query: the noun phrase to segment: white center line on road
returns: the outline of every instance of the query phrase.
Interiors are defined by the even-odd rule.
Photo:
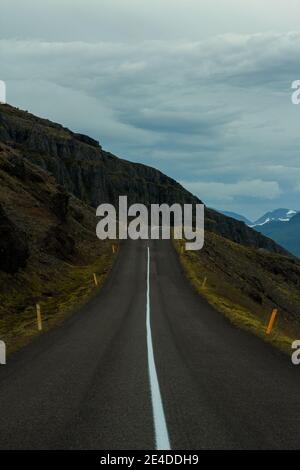
[[[149,375],[151,392],[153,413],[156,444],[156,450],[169,450],[171,449],[164,411],[157,374],[154,357],[151,328],[150,315],[150,249],[148,246],[147,251],[147,291],[146,314],[147,345],[148,353],[148,359]]]

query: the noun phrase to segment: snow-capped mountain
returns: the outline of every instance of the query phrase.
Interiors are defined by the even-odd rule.
[[[292,253],[300,258],[300,211],[294,215],[287,221],[283,221],[279,220],[273,221],[268,222],[262,225],[257,225],[254,229],[275,241]]]
[[[268,212],[254,222],[251,222],[245,217],[233,212],[223,212],[228,216],[244,222],[255,230],[272,239],[296,256],[300,257],[300,211],[292,209],[281,208],[276,210]]]
[[[273,211],[268,212],[254,222],[251,226],[252,227],[262,226],[266,224],[268,224],[272,222],[283,222],[281,223],[289,222],[298,212],[298,211],[291,209],[281,208]]]

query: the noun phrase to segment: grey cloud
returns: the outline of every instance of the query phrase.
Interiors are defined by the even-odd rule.
[[[248,197],[256,199],[271,200],[276,198],[281,195],[281,189],[276,181],[265,181],[258,179],[252,180],[244,180],[234,183],[212,182],[195,182],[181,181],[181,184],[189,189],[192,193],[200,193],[207,194],[208,197],[214,198],[215,201],[231,201],[237,197]]]
[[[90,134],[100,140],[104,146],[126,158],[152,164],[174,177],[182,180],[210,205],[220,204],[223,198],[227,209],[236,209],[239,200],[249,213],[259,210],[255,207],[262,198],[286,205],[295,204],[295,195],[300,171],[298,150],[300,141],[298,126],[300,119],[300,107],[290,105],[290,82],[300,77],[300,33],[285,33],[233,34],[196,41],[191,40],[145,41],[138,43],[102,41],[96,42],[49,42],[34,40],[0,40],[1,78],[7,81],[9,101],[15,104]]]

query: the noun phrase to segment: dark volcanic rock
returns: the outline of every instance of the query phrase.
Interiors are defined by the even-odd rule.
[[[53,227],[48,231],[44,241],[45,250],[52,255],[57,258],[63,260],[70,260],[75,253],[75,242],[73,238],[69,234],[63,224],[58,225]]]
[[[51,205],[52,210],[53,212],[58,218],[61,222],[65,222],[67,218],[69,210],[70,196],[70,194],[66,192],[64,188],[60,186],[59,191],[52,196]]]
[[[78,133],[75,133],[73,134],[75,139],[86,144],[90,145],[94,147],[100,147],[99,142],[92,138],[86,135]]]
[[[178,203],[200,203],[199,199],[191,194],[175,181],[154,168],[120,159],[112,154],[105,152],[95,140],[83,135],[74,133],[58,124],[53,123],[7,105],[0,105],[0,140],[19,151],[24,157],[52,174],[60,185],[86,203],[95,207],[104,202],[108,202],[117,205],[119,195],[127,195],[129,204],[137,202],[148,205],[152,203],[165,203],[169,204]],[[288,254],[285,250],[270,239],[251,229],[243,223],[207,208],[206,213],[206,229],[240,244],[279,253]],[[67,215],[67,200],[62,202],[62,211],[58,216],[63,220]]]
[[[24,235],[7,216],[1,205],[0,208],[0,270],[12,274],[25,267],[29,254],[28,246]]]

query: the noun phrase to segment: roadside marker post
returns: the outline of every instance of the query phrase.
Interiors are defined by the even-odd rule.
[[[207,277],[205,276],[202,284],[202,288],[205,288],[206,286],[207,281]]]
[[[37,318],[37,323],[38,331],[42,331],[42,324],[41,309],[39,304],[37,302],[36,306]]]
[[[95,273],[93,273],[94,280],[95,286],[98,286],[98,282],[97,277]]]
[[[277,309],[273,309],[269,322],[266,332],[266,334],[270,334],[272,330],[274,324],[278,311]]]
[[[115,245],[116,244],[112,244],[112,253],[114,254],[116,250]]]

